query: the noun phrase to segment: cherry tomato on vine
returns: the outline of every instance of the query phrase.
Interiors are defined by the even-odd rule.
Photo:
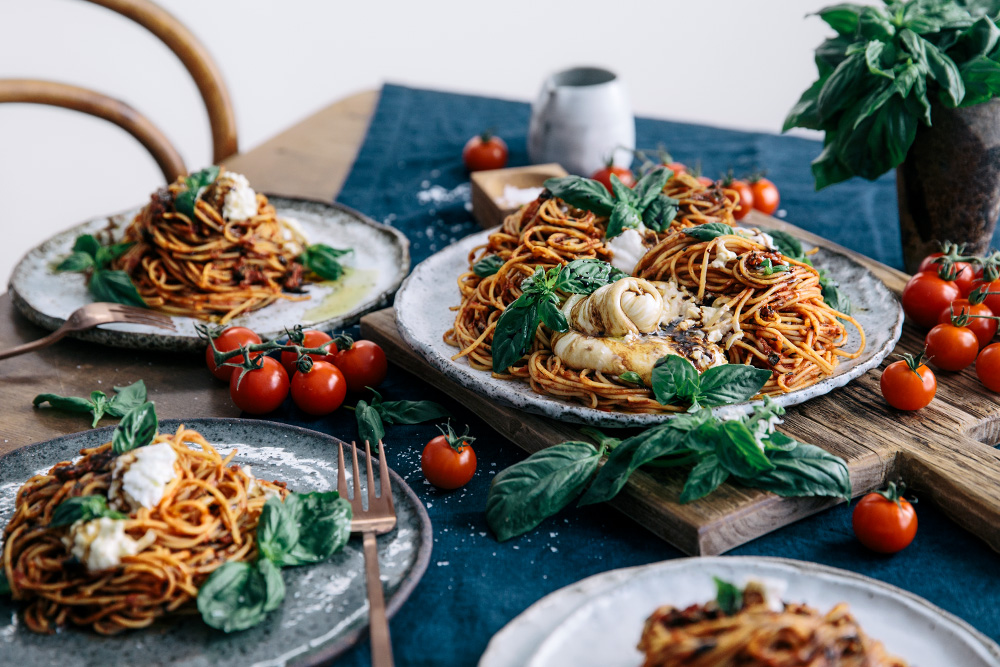
[[[734,191],[738,194],[738,204],[733,213],[734,219],[739,220],[745,217],[754,208],[754,196],[750,184],[745,181],[739,180],[731,180],[722,184],[724,188]]]
[[[241,369],[236,369],[230,379],[230,394],[233,401],[242,411],[252,414],[265,414],[273,411],[280,406],[289,393],[289,379],[287,373],[280,363],[271,357],[263,356],[254,361],[261,366],[242,374]]]
[[[366,387],[377,387],[385,378],[387,374],[387,362],[385,354],[381,347],[372,341],[364,340],[354,341],[347,336],[337,338],[338,352],[332,361],[341,371],[346,379],[347,387],[350,392],[360,392]]]
[[[980,352],[976,362],[976,372],[982,384],[992,391],[996,392],[1000,392],[1000,343],[994,343],[987,346]]]
[[[698,176],[697,181],[702,185],[709,187],[713,186],[715,182],[710,178],[706,176]]]
[[[438,427],[442,434],[429,441],[422,452],[421,467],[425,478],[433,485],[443,489],[457,489],[469,482],[474,475],[477,464],[476,455],[470,444],[475,438],[468,436],[468,426],[462,436],[458,436],[448,422],[446,428]]]
[[[331,336],[321,331],[308,329],[292,332],[288,344],[295,344],[309,348],[317,348],[327,342],[332,340]],[[297,359],[297,353],[287,350],[281,352],[281,364],[291,379],[297,371],[296,363]],[[330,350],[330,354],[322,355],[312,353],[308,355],[314,360],[320,360],[331,361],[336,352],[336,346],[332,344],[325,349]],[[301,338],[298,337],[301,332]]]
[[[975,334],[967,327],[948,323],[935,325],[928,333],[925,340],[925,352],[931,362],[940,369],[951,371],[960,371],[971,365],[976,359],[979,352],[979,341]]]
[[[470,171],[477,171],[503,168],[507,164],[508,155],[508,147],[504,141],[487,130],[476,136],[470,138],[463,148],[462,156],[465,167]]]
[[[985,285],[988,292],[998,294],[990,294],[985,297],[984,304],[992,310],[995,314],[1000,313],[1000,279],[990,282],[980,279],[973,284],[975,288]]]
[[[880,388],[884,398],[894,408],[911,411],[926,407],[932,400],[936,392],[936,379],[933,373],[923,362],[923,355],[914,356],[904,353],[901,360],[889,364],[883,372],[880,381]]]
[[[319,360],[313,362],[308,370],[298,370],[292,378],[290,385],[291,396],[296,405],[305,412],[312,415],[325,415],[331,413],[341,406],[346,396],[347,384],[341,371],[330,362]]]
[[[995,335],[998,327],[997,320],[990,319],[994,314],[984,303],[973,304],[966,298],[955,299],[950,306],[942,310],[938,320],[939,324],[951,323],[952,316],[969,315],[968,321],[964,326],[973,331],[979,341],[980,347],[988,345]]]
[[[925,271],[916,274],[910,278],[903,291],[901,299],[905,313],[919,326],[929,328],[935,325],[942,310],[948,307],[953,301],[961,296],[959,288],[952,282],[942,280],[934,271]]]
[[[611,161],[604,167],[591,175],[591,179],[600,182],[607,189],[609,193],[613,193],[611,178],[612,175],[617,176],[623,185],[630,188],[634,186],[636,181],[633,173],[629,169],[615,166]]]
[[[753,195],[753,207],[764,213],[770,215],[774,213],[778,208],[780,201],[780,195],[778,189],[772,181],[762,177],[751,180],[750,185]]]
[[[901,482],[898,487],[890,481],[887,489],[867,494],[859,501],[852,514],[852,525],[856,536],[863,545],[876,552],[888,554],[899,552],[912,542],[917,532],[917,517],[911,503],[901,496],[906,488]]]
[[[223,330],[219,335],[214,338],[215,349],[221,352],[228,352],[242,347],[262,343],[261,338],[253,331],[244,327],[230,327]],[[216,366],[212,347],[210,343],[206,348],[205,357],[208,370],[218,379],[228,381],[235,370],[233,366]],[[226,361],[235,364],[242,363],[244,356],[240,355]]]

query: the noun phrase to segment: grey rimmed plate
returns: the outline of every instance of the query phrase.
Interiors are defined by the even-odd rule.
[[[420,263],[404,282],[395,299],[396,326],[404,340],[433,366],[452,380],[484,396],[508,406],[565,421],[602,426],[644,426],[670,419],[670,414],[639,414],[598,410],[566,400],[536,393],[526,382],[496,379],[489,372],[472,369],[465,359],[451,360],[458,350],[443,342],[443,335],[453,324],[455,312],[449,309],[461,303],[456,279],[468,269],[468,254],[475,247],[486,243],[491,229],[470,236],[448,247]],[[854,318],[864,327],[867,340],[865,350],[858,358],[840,361],[834,375],[809,387],[774,397],[774,402],[783,406],[795,405],[843,386],[876,366],[892,351],[902,332],[903,311],[896,297],[871,271],[846,255],[821,247],[811,258],[817,268],[825,269],[852,301]],[[747,414],[763,401],[750,401],[745,403],[714,409],[717,414]],[[860,342],[860,334],[848,325],[849,338],[843,349],[856,350]]]
[[[228,635],[205,626],[197,614],[162,621],[150,627],[107,638],[73,627],[51,636],[33,634],[23,626],[17,614],[17,603],[0,596],[0,663],[30,667],[65,664],[94,666],[155,664],[177,667],[276,667],[287,664],[304,666],[327,663],[357,641],[368,624],[368,607],[361,540],[353,537],[343,550],[322,564],[283,569],[287,591],[284,603],[261,624],[249,630]],[[291,490],[303,492],[336,490],[338,439],[314,431],[267,421],[232,419],[199,419],[184,421],[224,453],[236,447],[235,463],[250,465],[258,478],[285,480]],[[391,484],[398,521],[396,529],[378,539],[379,559],[389,615],[395,614],[426,570],[432,549],[431,524],[424,507],[402,479],[392,471]],[[65,436],[16,450],[0,459],[0,525],[5,525],[12,514],[17,490],[31,475],[48,470],[54,463],[75,458],[80,449],[108,441],[114,428],[108,427]],[[160,432],[173,432],[181,422],[176,420],[161,420]]]
[[[352,248],[354,252],[341,260],[347,272],[340,280],[333,282],[307,283],[304,289],[310,298],[303,301],[280,300],[259,310],[235,318],[231,324],[249,327],[266,340],[282,335],[285,328],[297,324],[328,329],[343,327],[354,322],[363,315],[387,304],[410,269],[409,242],[402,233],[341,205],[308,200],[268,196],[279,216],[298,223],[309,243],[321,243],[340,248]],[[9,291],[16,306],[29,320],[52,331],[61,326],[74,310],[93,301],[81,273],[56,273],[53,269],[71,250],[77,235],[102,231],[111,226],[113,237],[119,239],[139,208],[114,215],[92,219],[57,235],[28,252],[15,267],[9,283]],[[174,316],[175,332],[144,325],[116,323],[73,334],[78,338],[117,347],[183,351],[201,350],[205,346],[195,330],[198,319]]]
[[[823,613],[843,601],[868,635],[882,642],[889,652],[921,667],[995,667],[1000,664],[1000,647],[966,622],[911,593],[863,575],[813,563],[780,558],[756,557],[706,557],[669,560],[644,566],[614,570],[590,577],[550,594],[519,615],[493,637],[478,667],[527,667],[591,664],[609,667],[641,665],[643,655],[636,648],[646,618],[660,605],[668,604],[681,608],[715,598],[713,575],[742,586],[750,579],[779,584],[782,600],[805,603]]]

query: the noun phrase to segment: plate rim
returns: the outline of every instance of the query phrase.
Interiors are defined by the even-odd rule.
[[[709,565],[715,562],[729,562],[758,563],[782,565],[810,575],[814,573],[849,579],[881,590],[890,595],[904,598],[960,628],[966,632],[995,658],[1000,659],[1000,645],[965,620],[916,594],[884,581],[854,571],[814,562],[774,556],[710,556],[669,559],[646,564],[609,570],[589,576],[555,590],[538,600],[512,619],[493,635],[478,663],[479,667],[504,667],[503,656],[498,654],[499,648],[504,642],[508,642],[521,625],[529,622],[533,616],[543,611],[546,602],[568,593],[571,588],[588,585],[595,586],[605,579],[658,569],[681,569],[694,563]],[[596,599],[595,594],[588,592],[579,607]],[[537,652],[541,645],[531,647]]]
[[[262,192],[277,209],[281,202],[304,203],[322,206],[345,214],[357,221],[393,238],[400,254],[400,263],[390,285],[374,296],[367,305],[362,305],[343,314],[310,324],[314,328],[341,328],[355,323],[363,316],[380,308],[389,303],[411,271],[410,241],[402,231],[390,225],[379,222],[353,208],[337,202],[310,197],[295,197]],[[193,351],[204,346],[199,339],[170,333],[150,332],[137,335],[148,341],[144,346],[134,342],[137,334],[100,327],[88,330],[70,333],[71,337],[116,348],[167,351]],[[7,289],[17,310],[32,323],[50,331],[57,329],[66,321],[36,310],[18,291],[15,285],[15,279],[28,256],[53,239],[97,220],[126,216],[142,208],[141,204],[112,214],[94,216],[65,228],[47,237],[24,253],[14,266],[7,283]]]
[[[645,427],[673,419],[673,413],[644,414],[601,410],[539,394],[527,395],[520,403],[500,391],[487,393],[485,384],[492,378],[471,375],[449,358],[440,356],[431,343],[418,338],[403,321],[406,311],[407,299],[406,294],[418,273],[430,261],[448,252],[458,252],[457,247],[466,244],[478,245],[499,228],[495,227],[473,233],[439,251],[416,265],[403,282],[397,293],[394,312],[397,330],[404,341],[430,365],[449,379],[479,395],[514,409],[564,422],[614,428]],[[901,337],[905,316],[898,298],[870,268],[837,248],[818,246],[824,251],[840,257],[863,270],[881,285],[893,298],[895,319],[888,329],[890,337],[882,348],[875,351],[872,357],[841,374],[824,379],[828,389],[815,394],[816,384],[772,398],[773,402],[783,407],[798,405],[841,388],[875,368],[892,352]],[[713,414],[725,418],[748,414],[755,408],[763,405],[763,399],[712,408]],[[481,374],[487,371],[467,370]]]
[[[394,469],[389,468],[390,479],[395,487],[400,489],[413,505],[418,518],[421,535],[414,565],[401,582],[395,593],[387,600],[386,609],[387,616],[390,620],[399,610],[412,593],[428,568],[433,548],[433,527],[425,506],[413,490]],[[166,418],[158,420],[158,428],[162,429],[184,425],[197,430],[197,424],[208,423],[219,425],[234,425],[245,426],[258,424],[329,441],[333,444],[346,442],[334,436],[304,427],[265,419],[227,418],[206,417],[189,419]],[[330,662],[355,645],[370,625],[370,619],[362,625],[328,644],[324,648],[301,659],[291,658],[284,664],[298,667],[316,667]],[[23,453],[29,455],[36,451],[43,451],[55,442],[61,444],[84,435],[106,433],[111,434],[117,426],[107,426],[99,428],[75,432],[32,443],[0,455],[0,462],[10,456]],[[359,452],[360,458],[365,456],[364,452]]]

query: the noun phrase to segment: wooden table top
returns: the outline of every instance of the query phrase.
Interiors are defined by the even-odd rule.
[[[111,394],[113,386],[122,386],[143,378],[160,418],[237,417],[240,411],[230,402],[227,385],[216,381],[205,372],[201,355],[123,350],[70,339],[66,339],[46,349],[0,361],[0,455],[25,445],[90,428],[89,416],[33,407],[30,400],[40,392],[86,397],[95,389]],[[378,91],[365,91],[332,104],[252,150],[225,161],[226,166],[247,176],[256,189],[266,193],[331,201],[339,191],[356,157],[378,98]],[[12,347],[44,336],[47,332],[25,320],[15,309],[8,294],[0,295],[0,348]],[[115,423],[106,419],[100,425]]]

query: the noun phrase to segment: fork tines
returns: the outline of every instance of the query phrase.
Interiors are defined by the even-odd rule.
[[[172,319],[169,316],[146,309],[122,304],[110,304],[109,309],[113,314],[124,316],[129,322],[147,324],[154,326],[175,330],[175,326]]]
[[[385,458],[385,451],[382,441],[378,443],[379,491],[376,495],[375,480],[369,441],[365,441],[368,509],[363,509],[362,501],[361,476],[356,443],[351,442],[351,451],[353,498],[348,495],[348,484],[346,480],[346,470],[343,443],[338,443],[338,479],[337,488],[340,495],[351,502],[355,514],[359,514],[365,511],[371,511],[377,499],[379,505],[387,506],[390,513],[394,513],[394,509],[388,469]]]

